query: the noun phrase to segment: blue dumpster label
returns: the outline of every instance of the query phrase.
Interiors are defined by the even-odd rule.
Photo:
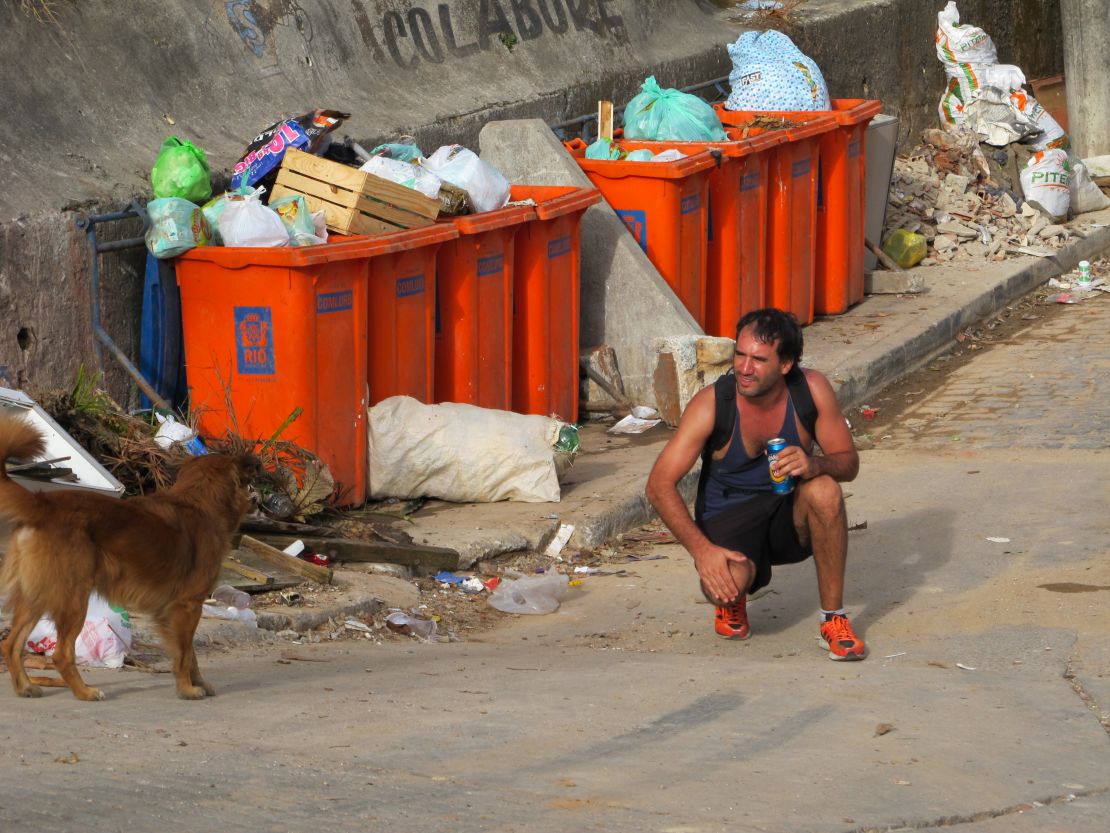
[[[792,163],[791,170],[791,174],[793,178],[809,174],[811,170],[811,160],[807,158]]]
[[[684,215],[698,211],[701,206],[701,198],[700,194],[692,194],[682,198],[680,212]]]
[[[237,346],[237,368],[239,373],[245,375],[271,375],[275,374],[274,349],[274,334],[271,307],[233,307]]]
[[[741,180],[741,184],[740,188],[741,192],[744,192],[760,188],[761,182],[761,175],[759,171],[754,171],[744,175]]]
[[[317,294],[317,314],[322,314],[339,312],[349,310],[353,308],[353,290],[347,290],[339,292]]]
[[[617,209],[616,213],[632,234],[640,246],[643,251],[647,252],[648,231],[646,213],[644,210],[625,210]]]
[[[861,148],[861,140],[857,138],[849,141],[847,152],[847,157],[850,159],[858,158],[860,156]]]
[[[400,298],[423,294],[425,287],[424,274],[419,274],[396,279],[396,297]]]
[[[477,265],[477,273],[479,277],[500,274],[504,272],[504,258],[502,254],[498,254],[485,257],[479,259]]]
[[[570,235],[567,235],[548,242],[548,259],[553,259],[568,254],[572,251],[572,243]]]

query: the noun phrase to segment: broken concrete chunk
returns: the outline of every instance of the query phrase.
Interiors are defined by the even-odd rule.
[[[947,252],[956,248],[958,243],[957,238],[953,235],[937,233],[934,239],[933,245],[937,252]]]
[[[1051,224],[1053,225],[1046,225],[1037,232],[1038,236],[1042,238],[1047,238],[1067,234],[1067,229],[1061,225]]]
[[[944,194],[955,196],[961,196],[965,193],[970,182],[969,177],[954,173],[950,173],[944,178],[942,186]]]
[[[958,222],[950,221],[937,225],[937,232],[941,234],[949,234],[961,239],[971,239],[976,238],[980,235],[977,230]]]

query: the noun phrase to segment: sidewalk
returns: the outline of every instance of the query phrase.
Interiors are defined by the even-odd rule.
[[[1092,260],[1110,247],[1110,227],[1103,227],[1046,258],[1026,257],[988,264],[947,265],[914,269],[929,290],[919,295],[872,295],[844,315],[821,319],[805,329],[804,364],[822,371],[832,380],[845,411],[874,397],[883,387],[947,349],[961,330],[999,310],[1052,277],[1071,271],[1081,259]],[[569,547],[593,549],[615,535],[646,523],[654,515],[643,493],[649,470],[672,431],[661,425],[640,436],[607,436],[605,425],[592,423],[582,429],[582,451],[564,481],[560,504],[497,503],[493,504],[450,504],[433,500],[412,517],[414,524],[406,529],[417,542],[456,549],[460,554],[459,569],[468,569],[480,560],[504,553],[545,547],[563,523],[576,527]],[[1083,215],[1083,221],[1110,224],[1110,210]],[[697,469],[683,481],[687,497],[693,499]]]

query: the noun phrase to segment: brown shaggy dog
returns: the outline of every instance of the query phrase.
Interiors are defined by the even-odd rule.
[[[256,457],[209,455],[192,458],[183,465],[174,486],[151,495],[124,500],[73,490],[39,493],[27,491],[9,478],[2,462],[10,457],[31,458],[41,455],[45,443],[36,428],[22,419],[0,415],[0,515],[15,525],[0,570],[0,593],[7,597],[4,609],[11,614],[11,632],[0,648],[18,695],[32,698],[42,695],[38,684],[63,686],[56,678],[29,678],[23,664],[24,644],[43,613],[52,617],[58,633],[53,659],[56,668],[77,699],[103,700],[103,692],[86,685],[75,666],[75,642],[84,624],[89,596],[94,590],[113,603],[151,616],[173,661],[178,697],[197,700],[215,693],[199,672],[193,641],[204,601],[212,591],[233,534],[249,507],[246,483],[260,469]]]

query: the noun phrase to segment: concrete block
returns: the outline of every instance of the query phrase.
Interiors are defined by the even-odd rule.
[[[901,272],[885,271],[865,272],[865,294],[870,295],[889,294],[920,293],[928,291],[923,277],[910,271]]]
[[[582,359],[618,393],[627,398],[615,352],[607,345],[582,350]],[[595,381],[587,377],[582,380],[580,395],[580,409],[589,412],[612,412],[620,408],[622,403],[605,390]]]
[[[676,425],[683,411],[693,396],[731,368],[734,351],[733,339],[705,336],[658,337],[654,343],[656,362],[653,376],[656,406],[665,422],[670,425]]]
[[[610,344],[619,362],[625,392],[634,403],[655,406],[655,360],[654,339],[660,335],[704,337],[704,333],[652,264],[611,208],[604,202],[592,207],[584,216],[581,228],[581,345]],[[565,185],[592,187],[588,178],[545,123],[536,119],[490,122],[479,135],[480,156],[514,183],[538,185]]]

